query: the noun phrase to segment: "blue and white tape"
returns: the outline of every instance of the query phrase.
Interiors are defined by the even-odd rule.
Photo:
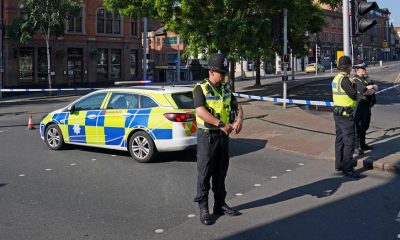
[[[281,102],[281,103],[285,102],[289,104],[295,104],[308,105],[319,106],[332,107],[334,106],[333,102],[325,101],[317,101],[307,100],[289,99],[277,98],[262,96],[257,96],[244,94],[238,93],[234,93],[234,96],[242,98],[246,98],[249,99],[262,101],[277,102]],[[400,86],[400,85],[396,85],[376,92],[376,94],[378,94],[389,90]]]
[[[281,103],[285,102],[289,104],[296,104],[309,105],[322,106],[331,107],[333,106],[333,102],[325,101],[317,101],[307,100],[289,99],[277,98],[261,96],[255,96],[251,95],[234,93],[234,96],[242,98],[245,98],[255,100],[264,101],[277,102],[281,102]]]
[[[61,88],[47,89],[41,88],[43,89],[0,89],[1,92],[46,92],[63,91],[91,91],[103,89],[104,88]]]
[[[392,89],[396,88],[400,86],[400,84],[397,84],[397,85],[384,89],[381,90],[376,92],[376,94],[378,94],[389,90]]]

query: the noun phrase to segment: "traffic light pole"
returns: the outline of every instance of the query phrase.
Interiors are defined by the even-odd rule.
[[[344,55],[346,56],[350,56],[350,43],[349,28],[350,30],[349,21],[349,0],[343,0],[343,45]]]
[[[318,73],[318,44],[316,44],[315,49],[316,49],[315,52],[315,74],[317,77]]]
[[[143,54],[143,65],[142,70],[143,68],[143,75],[142,73],[143,79],[143,80],[147,80],[147,51],[146,53],[147,47],[147,17],[144,17],[143,20]]]
[[[287,103],[286,104],[287,94],[287,83],[288,79],[287,70],[287,64],[284,60],[283,62],[283,73],[282,77],[283,83],[283,108],[286,109]],[[287,18],[288,10],[285,8],[283,12],[284,12],[284,44],[283,42],[284,50],[284,56],[287,56]]]

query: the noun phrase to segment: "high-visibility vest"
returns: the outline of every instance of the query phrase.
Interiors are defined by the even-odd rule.
[[[333,80],[332,83],[332,88],[333,102],[335,106],[356,108],[355,107],[357,102],[348,96],[344,90],[341,86],[341,83],[344,78],[349,76],[345,73],[341,72],[342,73],[337,74]],[[354,84],[353,80],[349,78],[349,80]],[[343,114],[346,115],[346,113]]]
[[[201,87],[203,93],[206,101],[205,105],[206,109],[211,110],[210,113],[215,117],[219,116],[219,120],[226,124],[229,123],[229,120],[231,108],[231,98],[232,94],[230,90],[226,85],[222,83],[221,92],[219,92],[211,85],[207,79],[202,83],[198,83],[194,89]],[[202,129],[206,129],[215,130],[220,129],[216,126],[210,127],[206,127],[203,119],[202,119],[196,114],[197,127]]]

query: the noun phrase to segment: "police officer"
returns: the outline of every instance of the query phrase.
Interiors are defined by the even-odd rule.
[[[210,188],[210,181],[212,178],[212,190],[214,194],[214,198],[213,215],[223,215],[236,216],[242,214],[227,205],[225,201],[226,194],[225,181],[229,164],[229,134],[233,132],[238,133],[242,130],[243,112],[241,106],[239,106],[228,85],[224,83],[226,73],[228,72],[227,67],[227,63],[224,55],[220,53],[216,53],[211,55],[208,62],[209,74],[209,78],[203,82],[196,85],[193,91],[194,103],[196,111],[196,120],[198,129],[197,134],[197,169],[198,173],[197,186],[197,194],[194,201],[198,202],[200,210],[200,222],[205,225],[212,224],[209,212],[208,203],[208,195]]]
[[[368,74],[367,76],[366,65],[362,60],[358,60],[354,62],[353,67],[355,74],[353,79],[356,84],[357,88],[357,105],[355,113],[355,153],[358,155],[363,155],[365,150],[371,150],[374,148],[366,144],[366,132],[369,128],[371,117],[371,107],[376,103],[375,97],[375,93],[378,89],[377,85],[372,82],[367,80]]]
[[[335,162],[336,170],[342,171],[345,176],[354,178],[358,178],[361,176],[353,170],[353,156],[355,140],[355,134],[354,113],[356,105],[357,96],[356,85],[349,77],[352,68],[351,59],[347,56],[342,56],[339,60],[339,67],[340,73],[336,75],[332,82],[332,90],[334,106],[333,115],[335,122],[336,133],[335,146]]]

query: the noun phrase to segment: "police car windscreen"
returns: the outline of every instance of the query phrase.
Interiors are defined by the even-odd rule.
[[[172,94],[172,97],[179,109],[194,109],[194,105],[192,92],[183,92],[179,93],[176,93]]]

